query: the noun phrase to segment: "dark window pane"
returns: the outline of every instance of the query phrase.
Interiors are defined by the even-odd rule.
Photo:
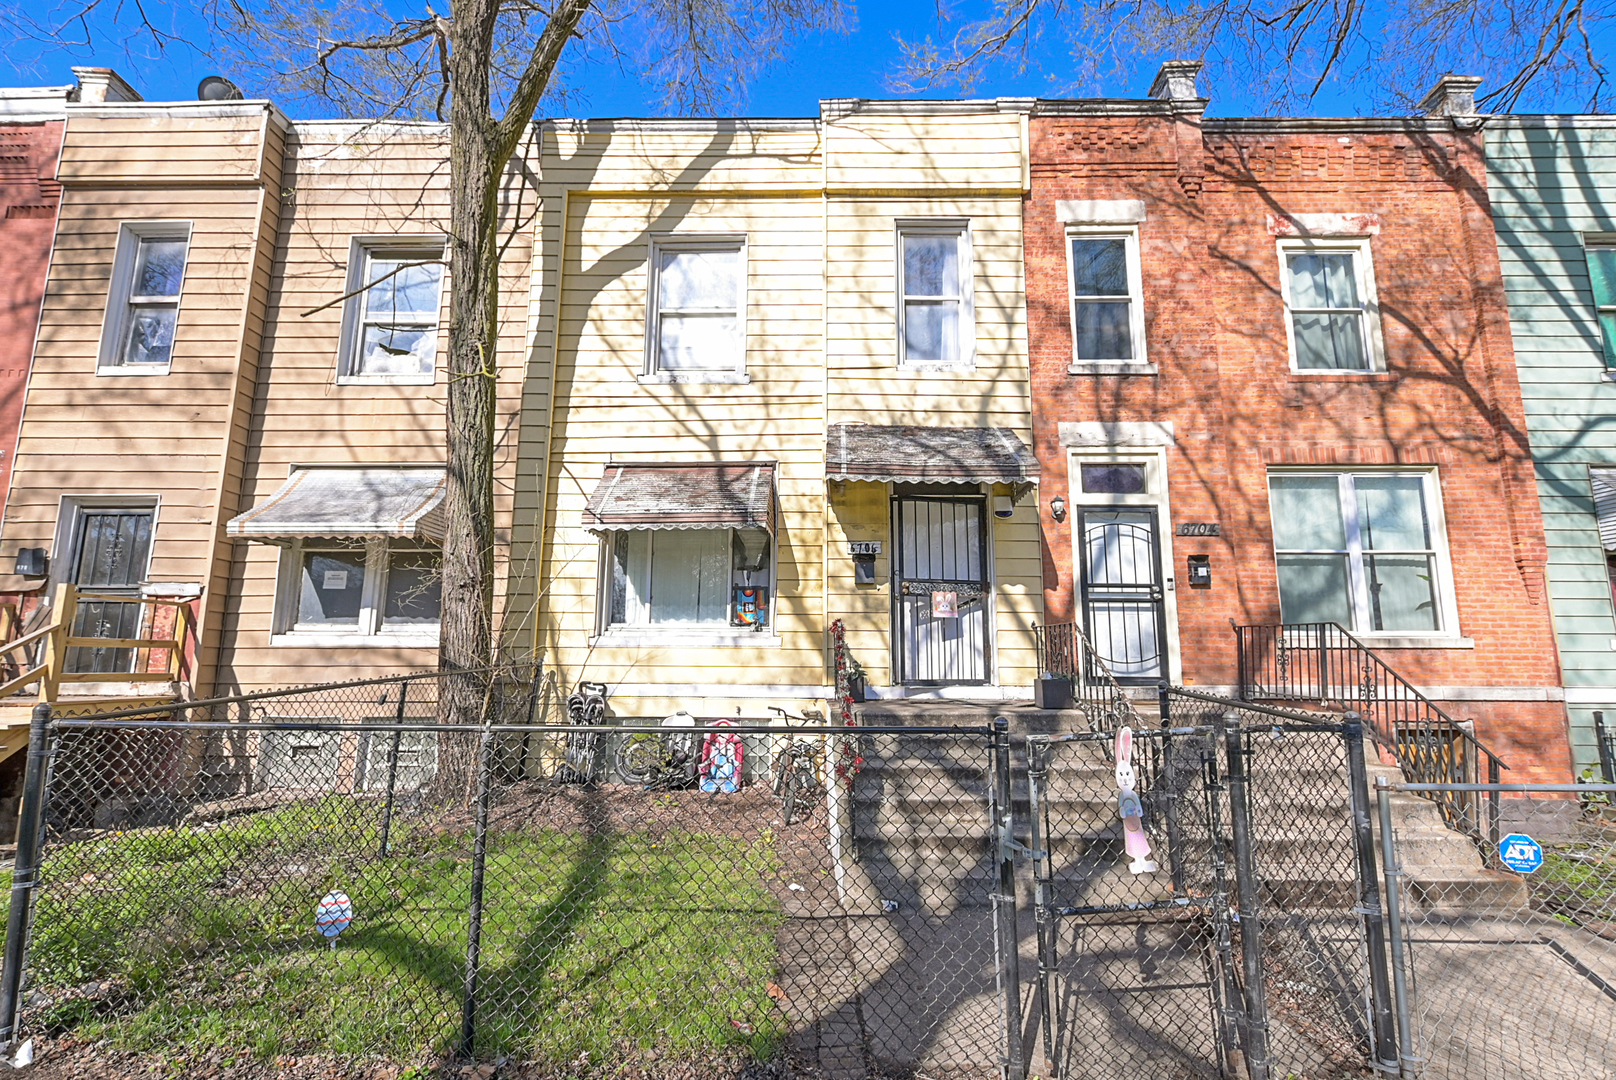
[[[1135,494],[1145,491],[1145,466],[1141,464],[1112,464],[1090,465],[1081,465],[1081,486],[1083,492],[1099,494]]]
[[[1593,247],[1588,249],[1587,253],[1590,282],[1595,301],[1598,306],[1616,306],[1616,247],[1599,248]]]
[[[363,549],[344,551],[312,551],[304,553],[298,619],[299,625],[357,627],[364,584],[366,555]]]
[[[1282,622],[1289,624],[1335,622],[1348,629],[1352,629],[1351,606],[1348,594],[1347,555],[1280,555],[1277,560]]]
[[[1076,305],[1076,322],[1075,333],[1077,358],[1086,361],[1126,361],[1132,359],[1129,302],[1081,302]]]
[[[1073,239],[1072,244],[1072,267],[1075,296],[1129,296],[1126,257],[1126,241],[1119,238],[1103,239]]]
[[[1599,322],[1604,351],[1605,360],[1608,367],[1616,369],[1616,313],[1600,313]]]
[[[1288,261],[1291,277],[1291,307],[1298,309],[1336,309],[1355,308],[1360,306],[1353,269],[1353,254],[1347,252],[1291,254]]]
[[[390,553],[383,621],[390,624],[437,623],[440,617],[441,601],[440,557],[437,552],[424,550],[398,550]]]
[[[1434,573],[1431,557],[1422,555],[1366,555],[1364,559],[1373,629],[1377,631],[1434,632],[1440,629],[1435,602]]]
[[[1297,369],[1367,370],[1368,365],[1361,334],[1361,317],[1356,313],[1344,314],[1298,314],[1293,316]]]

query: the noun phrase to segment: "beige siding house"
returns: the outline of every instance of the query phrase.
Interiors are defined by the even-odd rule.
[[[541,195],[533,312],[534,349],[525,386],[514,525],[511,630],[530,628],[563,683],[605,682],[617,715],[764,715],[768,704],[795,709],[831,695],[830,627],[839,622],[875,696],[1028,697],[1035,670],[1031,632],[1042,598],[1021,260],[1021,203],[1027,177],[1024,111],[993,102],[909,103],[834,101],[813,120],[560,122],[544,125],[534,159]]]

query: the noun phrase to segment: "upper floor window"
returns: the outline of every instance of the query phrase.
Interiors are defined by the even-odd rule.
[[[1139,364],[1145,361],[1142,291],[1136,231],[1112,229],[1068,232],[1069,271],[1074,352],[1074,364],[1111,363]]]
[[[118,238],[98,369],[103,374],[165,374],[170,368],[191,229],[187,222],[125,223]]]
[[[968,222],[941,220],[900,222],[898,271],[900,364],[907,366],[969,366],[974,364],[975,341],[972,254]]]
[[[1590,244],[1586,249],[1590,282],[1595,302],[1604,358],[1608,368],[1616,369],[1616,244]]]
[[[345,381],[434,382],[443,266],[441,246],[404,247],[396,244],[356,242],[350,259],[349,298],[345,319],[341,373]]]
[[[1359,633],[1430,634],[1452,631],[1444,610],[1451,595],[1435,472],[1364,472],[1270,473],[1269,482],[1282,621],[1291,624],[1334,622]]]
[[[1367,240],[1325,241],[1289,240],[1280,242],[1283,294],[1286,306],[1292,367],[1296,370],[1368,371],[1382,369],[1378,312]]]
[[[647,334],[648,365],[646,374],[649,381],[668,382],[732,381],[745,374],[745,238],[730,238],[659,240],[653,243]]]

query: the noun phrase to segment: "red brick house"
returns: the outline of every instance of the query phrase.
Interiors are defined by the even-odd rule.
[[[1195,87],[1196,63],[1165,64],[1147,101],[1039,101],[1032,116],[1025,240],[1034,431],[1041,472],[1047,621],[1078,621],[1121,680],[1151,687],[1160,679],[1229,692],[1241,687],[1237,627],[1336,623],[1478,737],[1511,767],[1508,780],[1564,780],[1569,768],[1565,712],[1544,584],[1545,548],[1488,200],[1480,131],[1466,120],[1470,82],[1445,80],[1420,118],[1211,120]],[[1286,647],[1320,643],[1316,631],[1246,630],[1247,673],[1295,661]],[[1361,680],[1358,668],[1325,678],[1336,685]]]
[[[0,306],[0,513],[9,487],[14,454],[54,236],[61,187],[55,178],[65,122],[65,105],[74,87],[44,87],[0,90],[0,216],[0,297],[5,297]]]

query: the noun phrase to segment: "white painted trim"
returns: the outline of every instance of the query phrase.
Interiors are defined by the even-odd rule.
[[[1067,292],[1069,325],[1072,341],[1071,373],[1078,373],[1079,369],[1096,366],[1133,368],[1149,366],[1145,328],[1144,303],[1138,229],[1136,225],[1068,226],[1064,239],[1064,254],[1067,267]],[[1125,246],[1125,269],[1128,285],[1130,343],[1134,356],[1129,359],[1098,357],[1085,360],[1077,354],[1077,298],[1072,253],[1073,241],[1078,239],[1122,239]]]
[[[1147,220],[1145,205],[1142,200],[1056,200],[1056,217],[1058,222],[1065,224],[1098,225],[1126,225],[1142,223]]]
[[[614,627],[589,638],[589,647],[612,648],[780,648],[781,640],[777,634],[729,627],[714,627],[706,629],[695,627],[665,630]]]
[[[1059,442],[1062,446],[1100,448],[1170,446],[1175,443],[1173,421],[1121,422],[1087,422],[1059,422],[1058,427]]]
[[[1293,375],[1311,376],[1322,372],[1337,375],[1344,373],[1361,374],[1383,372],[1387,370],[1379,304],[1370,241],[1359,234],[1350,238],[1316,238],[1290,235],[1280,236],[1276,242],[1289,368]],[[1299,368],[1297,358],[1288,259],[1288,254],[1311,251],[1351,253],[1358,292],[1367,367],[1361,369]]]
[[[1563,687],[1563,699],[1567,704],[1588,705],[1606,705],[1616,710],[1616,686],[1588,687],[1568,687]]]
[[[271,635],[269,643],[271,647],[341,648],[425,648],[436,649],[439,645],[439,636],[436,632],[429,635],[386,634],[368,635],[291,631]]]
[[[1500,701],[1535,702],[1566,701],[1566,693],[1563,688],[1554,686],[1427,686],[1416,688],[1425,696],[1437,701],[1460,701],[1477,702]]]
[[[887,687],[866,687],[867,700],[944,700],[1019,701],[1032,699],[1033,686],[971,685],[960,686],[916,687],[891,686]]]
[[[1281,214],[1269,213],[1267,217],[1267,228],[1271,235],[1282,237],[1360,237],[1380,235],[1380,221],[1377,213],[1311,213]]]
[[[1068,365],[1067,373],[1073,375],[1126,376],[1154,376],[1159,374],[1158,364],[1152,363],[1115,362],[1111,363],[1093,362],[1075,362]]]
[[[974,238],[970,219],[958,217],[898,218],[894,221],[894,241],[895,320],[897,368],[902,371],[969,371],[976,366],[977,337],[975,312]],[[958,242],[959,324],[957,330],[959,345],[959,359],[955,361],[910,361],[906,354],[906,319],[904,267],[904,237],[909,236],[954,236]]]
[[[721,382],[735,381],[734,376],[746,376],[748,344],[749,264],[748,237],[746,233],[656,233],[647,240],[647,267],[644,328],[645,340],[641,372],[642,381],[662,382],[661,375],[670,374],[678,377],[669,381],[681,384],[708,381],[699,376],[713,375],[724,376],[712,381]],[[731,364],[727,367],[704,369],[669,369],[665,371],[659,367],[660,309],[659,302],[660,252],[723,252],[734,251],[738,256],[736,311],[736,340]]]
[[[1388,634],[1361,633],[1354,635],[1367,646],[1374,650],[1392,649],[1475,649],[1474,639],[1461,636],[1418,634]]]

